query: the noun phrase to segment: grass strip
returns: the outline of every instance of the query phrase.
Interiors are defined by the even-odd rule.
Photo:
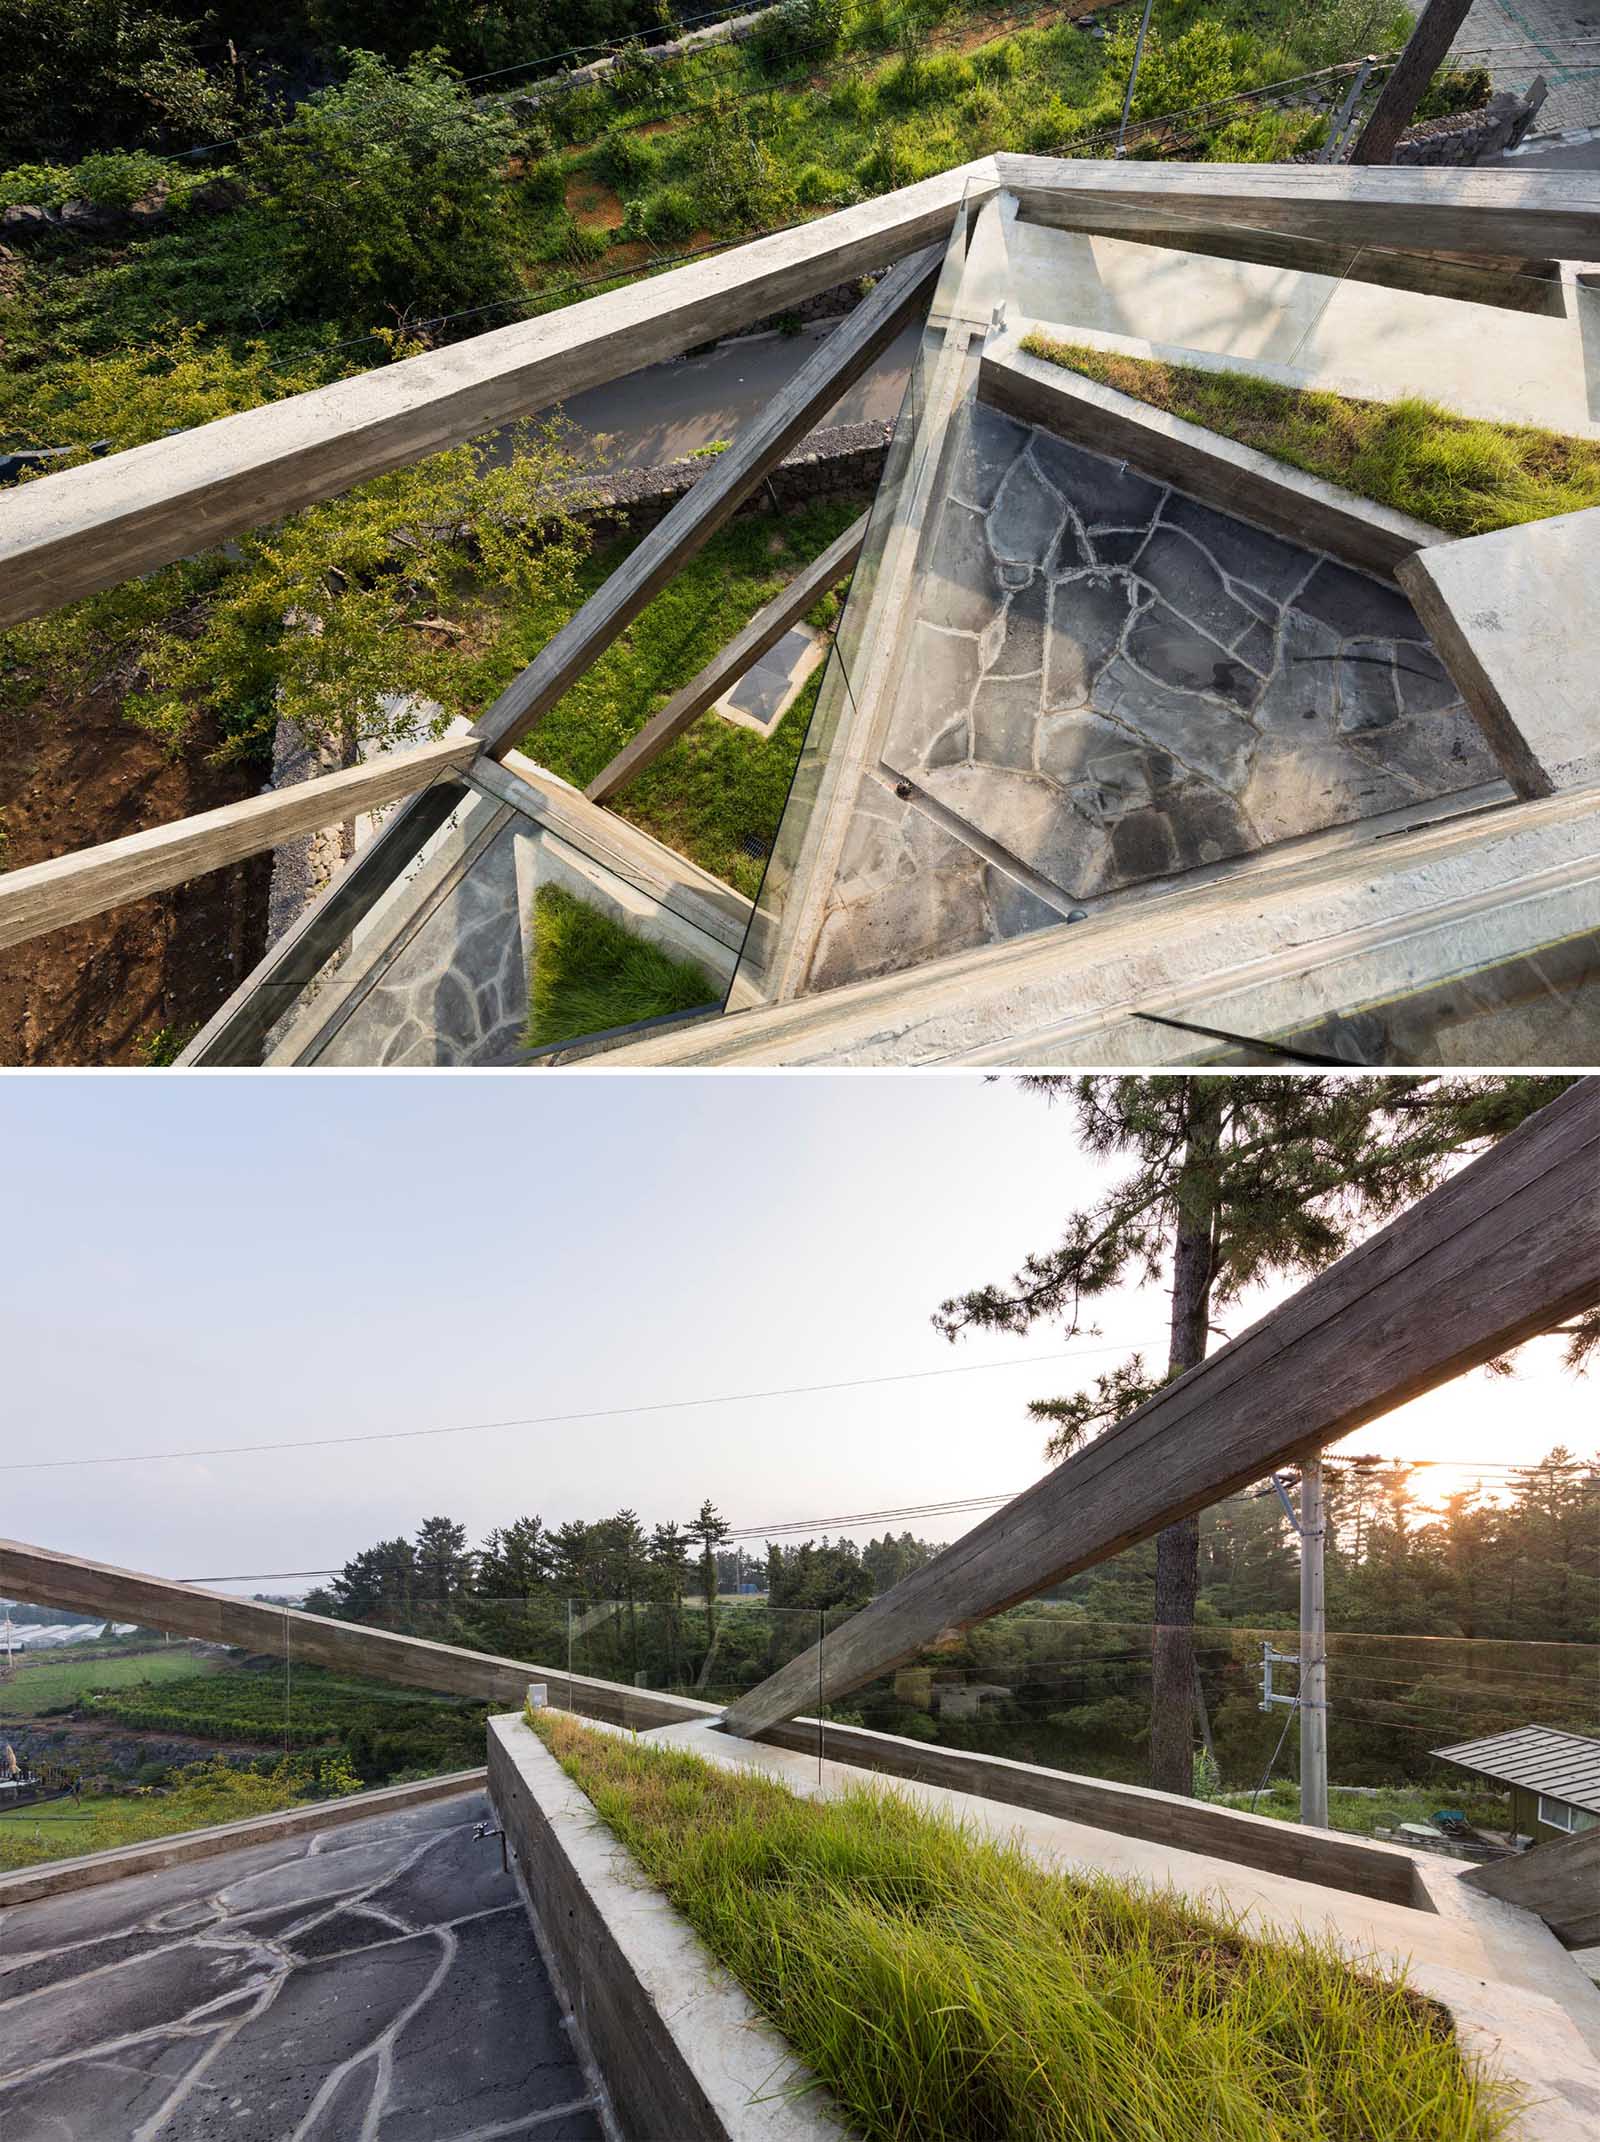
[[[1282,386],[1251,375],[1123,355],[1033,332],[1022,339],[1022,350],[1274,457],[1363,497],[1422,519],[1451,535],[1465,537],[1600,505],[1600,443],[1539,429],[1462,417],[1419,398],[1380,403],[1328,392]]]
[[[657,1016],[696,1009],[721,1000],[722,987],[694,962],[673,958],[589,902],[554,884],[545,884],[535,895],[534,944],[530,975],[530,1012],[525,1041],[530,1048],[578,1038]]]
[[[1513,2096],[1460,2052],[1447,2012],[1396,1977],[1354,1969],[1327,1940],[1262,1940],[1178,1895],[1097,1876],[1053,1874],[1023,1853],[870,1785],[828,1802],[802,1800],[768,1777],[594,1731],[547,1709],[529,1721],[602,1817],[871,2142],[1210,2142],[1482,2142],[1505,2133]]]

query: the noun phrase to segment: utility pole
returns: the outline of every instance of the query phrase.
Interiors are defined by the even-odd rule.
[[[1315,1455],[1302,1463],[1299,1525],[1300,1543],[1300,1624],[1299,1647],[1301,1824],[1328,1827],[1326,1614],[1325,1609],[1325,1522],[1321,1458]]]
[[[1126,155],[1125,138],[1141,60],[1155,0],[1145,0],[1123,104],[1114,155],[1120,159]]]

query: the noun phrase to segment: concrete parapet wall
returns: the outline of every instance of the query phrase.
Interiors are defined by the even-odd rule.
[[[489,1791],[542,1939],[629,2138],[672,2138],[672,2142],[823,2142],[848,2132],[778,2032],[762,2017],[662,1894],[642,1880],[633,1860],[600,1825],[592,1804],[519,1716],[489,1722]]]
[[[1009,335],[999,347],[985,352],[980,365],[979,397],[1005,412],[1101,454],[1123,459],[1140,472],[1168,483],[1202,503],[1392,581],[1400,561],[1431,544],[1446,541],[1442,531],[1307,474],[1267,455],[1028,353]]]

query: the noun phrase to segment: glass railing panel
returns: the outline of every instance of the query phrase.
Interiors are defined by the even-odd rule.
[[[568,1654],[569,1673],[724,1707],[798,1656],[812,1652],[820,1639],[821,1623],[817,1609],[771,1607],[761,1595],[724,1594],[713,1599],[687,1592],[681,1600],[571,1600]]]
[[[271,1812],[339,1788],[296,1729],[284,1637],[256,1652],[122,1624],[90,1623],[13,1604],[0,1622],[0,1872]]]

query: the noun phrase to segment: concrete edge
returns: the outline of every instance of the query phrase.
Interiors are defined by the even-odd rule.
[[[1354,494],[1211,431],[1022,351],[1018,338],[1032,323],[1020,323],[981,357],[978,399],[1097,453],[1117,456],[1211,508],[1237,516],[1302,546],[1321,549],[1350,566],[1393,583],[1399,563],[1421,549],[1448,540],[1443,531]]]
[[[604,1827],[591,1804],[520,1716],[489,1719],[489,1791],[542,1940],[553,1957],[581,2033],[596,2059],[625,2135],[643,2142],[833,2142],[850,2131],[783,2039]]]
[[[798,1716],[755,1736],[758,1742],[859,1766],[876,1773],[954,1790],[1177,1849],[1202,1853],[1246,1867],[1430,1913],[1439,1909],[1420,1865],[1426,1854],[1337,1831],[1303,1827],[1138,1786],[860,1728]]]
[[[0,1875],[0,1910],[178,1864],[215,1857],[234,1849],[325,1830],[487,1787],[488,1770],[478,1768],[254,1817],[53,1862]]]

